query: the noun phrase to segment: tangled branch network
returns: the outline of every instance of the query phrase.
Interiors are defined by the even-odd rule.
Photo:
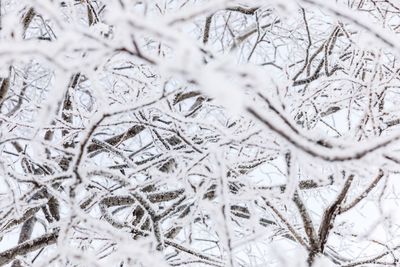
[[[294,266],[310,267],[343,266],[400,266],[400,220],[398,209],[400,186],[400,3],[396,0],[59,0],[0,0],[0,266],[120,267],[215,266],[219,267]]]

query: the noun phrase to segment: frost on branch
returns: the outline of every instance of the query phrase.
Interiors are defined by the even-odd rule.
[[[315,0],[285,1],[160,0],[142,1],[55,0],[27,1],[0,0],[0,126],[0,266],[27,266],[394,266],[398,266],[400,245],[397,210],[400,122],[399,36],[400,4],[393,0],[375,1],[351,1]]]

